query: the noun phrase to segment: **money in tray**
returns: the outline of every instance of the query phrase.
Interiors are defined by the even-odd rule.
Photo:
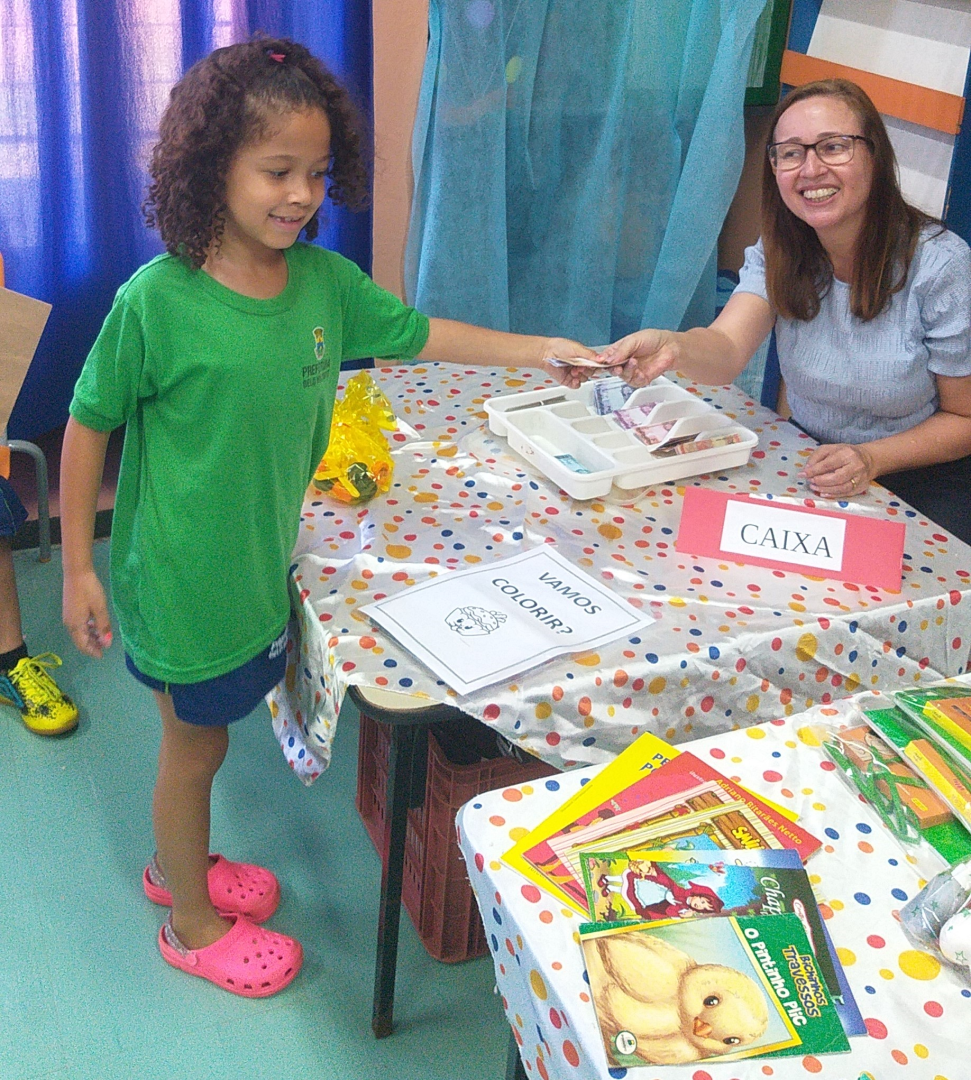
[[[633,391],[618,378],[588,381],[576,389],[557,387],[492,398],[485,403],[490,428],[495,434],[507,438],[509,446],[575,499],[605,497],[613,487],[626,491],[746,464],[758,441],[756,434],[663,376],[646,386]]]

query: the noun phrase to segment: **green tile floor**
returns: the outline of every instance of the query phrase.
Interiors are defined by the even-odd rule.
[[[264,862],[280,876],[285,898],[270,925],[299,938],[305,947],[305,965],[296,982],[279,996],[262,1001],[240,999],[163,964],[155,940],[165,911],[144,899],[139,876],[152,849],[149,809],[158,743],[158,719],[151,695],[127,674],[119,640],[100,663],[79,656],[60,623],[60,551],[43,567],[33,550],[15,553],[25,633],[32,652],[53,650],[62,656],[61,685],[81,703],[81,728],[67,738],[46,740],[28,733],[13,710],[0,711],[0,1079],[20,1080],[502,1080],[508,1035],[488,958],[447,966],[426,955],[406,915],[402,920],[394,1035],[378,1042],[369,1027],[380,864],[353,806],[356,777],[357,717],[344,710],[331,767],[309,790],[293,778],[274,740],[265,705],[233,727],[229,755],[216,783],[213,805],[213,847],[229,856]],[[108,541],[95,545],[98,568],[107,579]]]

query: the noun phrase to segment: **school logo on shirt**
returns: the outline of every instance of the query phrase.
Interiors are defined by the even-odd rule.
[[[326,347],[324,340],[324,331],[322,327],[318,326],[313,329],[315,363],[304,365],[302,369],[303,383],[303,388],[311,388],[323,380],[326,375],[329,366],[325,359]]]

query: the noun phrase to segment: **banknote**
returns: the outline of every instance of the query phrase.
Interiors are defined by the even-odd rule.
[[[613,413],[622,408],[627,400],[634,391],[634,387],[616,379],[609,379],[593,383],[594,408],[599,415]]]

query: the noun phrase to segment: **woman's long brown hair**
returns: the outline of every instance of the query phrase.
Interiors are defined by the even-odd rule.
[[[821,96],[842,100],[859,120],[862,135],[869,140],[871,149],[858,147],[856,153],[872,153],[872,179],[850,284],[850,310],[861,320],[870,321],[887,308],[893,295],[904,286],[923,226],[940,222],[907,203],[903,198],[898,181],[895,155],[883,122],[871,99],[859,86],[845,79],[826,79],[803,85],[779,102],[770,122],[768,140],[772,143],[780,117],[798,101]],[[763,164],[762,195],[762,236],[766,265],[766,286],[770,304],[783,317],[807,321],[815,317],[833,279],[833,267],[813,228],[797,217],[783,202],[767,152]]]

